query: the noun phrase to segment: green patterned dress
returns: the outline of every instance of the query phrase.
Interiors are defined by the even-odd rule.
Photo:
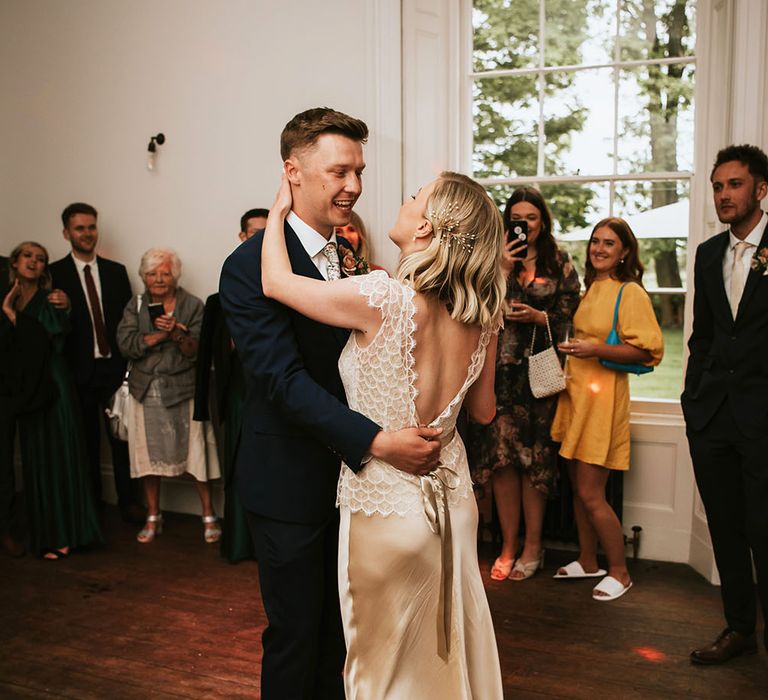
[[[554,492],[558,475],[557,446],[550,438],[550,428],[557,403],[557,396],[536,399],[531,394],[528,376],[528,359],[534,324],[508,322],[499,335],[495,383],[497,414],[493,422],[487,426],[470,423],[469,428],[468,450],[473,481],[478,484],[486,484],[495,469],[512,467],[527,475],[535,487],[549,496]],[[536,309],[547,312],[555,344],[562,340],[579,303],[580,287],[578,275],[566,253],[558,250],[558,267],[560,274],[556,277],[548,277],[537,273],[533,281],[523,288],[515,276],[510,277],[507,290],[507,299],[516,299]],[[536,337],[536,352],[543,350],[546,332],[539,328]]]

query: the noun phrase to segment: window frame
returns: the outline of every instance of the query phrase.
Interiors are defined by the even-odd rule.
[[[608,62],[560,66],[545,65],[545,50],[538,51],[538,65],[524,68],[475,71],[473,67],[474,33],[472,0],[461,0],[459,21],[462,38],[460,42],[461,92],[463,107],[460,111],[460,139],[461,169],[474,177],[473,162],[474,132],[473,105],[473,87],[475,80],[525,75],[537,77],[538,96],[537,175],[510,177],[475,177],[485,187],[504,185],[518,186],[529,185],[535,186],[567,184],[592,184],[607,185],[609,194],[609,211],[606,215],[614,215],[617,183],[628,181],[678,181],[687,183],[688,191],[689,220],[693,220],[694,188],[697,178],[695,160],[700,142],[698,113],[699,83],[700,79],[698,58],[701,54],[701,41],[700,10],[707,0],[694,0],[696,13],[696,39],[694,55],[664,58],[654,58],[628,61],[620,59],[620,43],[615,41],[613,61]],[[692,170],[670,171],[648,171],[636,173],[618,173],[618,164],[620,71],[625,68],[672,64],[694,65],[696,71],[693,106],[694,124],[693,142],[694,166]],[[610,68],[612,72],[614,111],[612,172],[598,175],[548,175],[544,173],[545,138],[544,129],[544,74],[555,72],[593,70],[599,68]],[[631,396],[632,412],[679,412],[680,399]],[[691,303],[688,287],[689,274],[681,288],[648,288],[650,293],[679,293],[684,295],[684,338],[689,334]],[[545,45],[546,25],[545,0],[539,0],[539,35],[540,47]],[[686,247],[689,269],[699,240],[691,238],[692,221],[690,222]],[[617,10],[614,37],[620,36],[620,0],[614,0]],[[683,374],[680,379],[681,392],[685,369],[683,361]],[[685,361],[687,352],[684,342],[683,352]]]

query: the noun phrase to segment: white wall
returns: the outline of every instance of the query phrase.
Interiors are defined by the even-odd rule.
[[[60,211],[71,201],[88,201],[100,211],[101,254],[126,263],[136,287],[140,253],[155,244],[176,248],[184,262],[183,285],[202,298],[216,289],[220,265],[238,241],[239,217],[247,208],[270,205],[279,181],[279,133],[286,122],[299,110],[325,104],[365,119],[373,131],[367,157],[379,152],[383,135],[388,150],[399,137],[399,105],[381,108],[378,82],[373,74],[377,60],[374,26],[386,2],[370,0],[293,0],[4,0],[0,5],[0,133],[4,134],[0,163],[0,253],[5,254],[20,240],[33,239],[47,246],[54,260],[69,250],[61,236]],[[389,175],[378,165],[369,169],[359,214],[383,216],[378,180]],[[147,143],[160,130],[168,140],[159,150],[157,172],[146,170]],[[399,178],[399,143],[395,144],[398,161],[388,166]],[[373,219],[370,226],[380,235],[383,225]],[[389,114],[387,124],[378,115]]]
[[[1,0],[0,5],[0,227],[0,254],[7,255],[19,241],[30,239],[43,243],[54,260],[70,250],[61,235],[60,211],[71,201],[86,201],[100,210],[100,254],[127,264],[136,291],[141,285],[136,271],[142,252],[156,244],[176,248],[184,264],[182,285],[202,299],[216,290],[221,263],[238,242],[239,218],[247,208],[270,205],[280,179],[279,133],[296,112],[316,106],[330,106],[366,120],[372,133],[366,148],[365,192],[356,209],[368,224],[377,258],[394,270],[397,255],[385,234],[401,201],[400,0],[136,0]],[[163,487],[163,508],[200,512],[191,484],[170,479]],[[148,139],[162,130],[168,141],[159,149],[156,172],[146,170]],[[107,449],[102,452],[105,497],[115,497]]]

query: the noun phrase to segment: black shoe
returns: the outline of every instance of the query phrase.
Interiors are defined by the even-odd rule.
[[[5,554],[15,558],[22,557],[26,552],[25,546],[21,543],[17,541],[9,534],[4,534],[0,540],[0,547]]]
[[[743,635],[726,627],[720,634],[714,642],[691,652],[690,657],[691,662],[696,664],[711,665],[721,664],[737,656],[753,654],[757,653],[757,646],[754,634],[748,635]]]
[[[136,503],[132,503],[128,505],[120,508],[122,520],[128,523],[136,525],[140,525],[144,524],[146,517],[145,509]]]

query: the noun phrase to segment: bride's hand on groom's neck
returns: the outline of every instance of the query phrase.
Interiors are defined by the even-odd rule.
[[[438,437],[443,432],[442,428],[421,427],[406,428],[393,432],[380,431],[373,440],[369,449],[370,454],[400,470],[418,476],[423,476],[436,469],[439,464],[440,451],[441,447]]]

